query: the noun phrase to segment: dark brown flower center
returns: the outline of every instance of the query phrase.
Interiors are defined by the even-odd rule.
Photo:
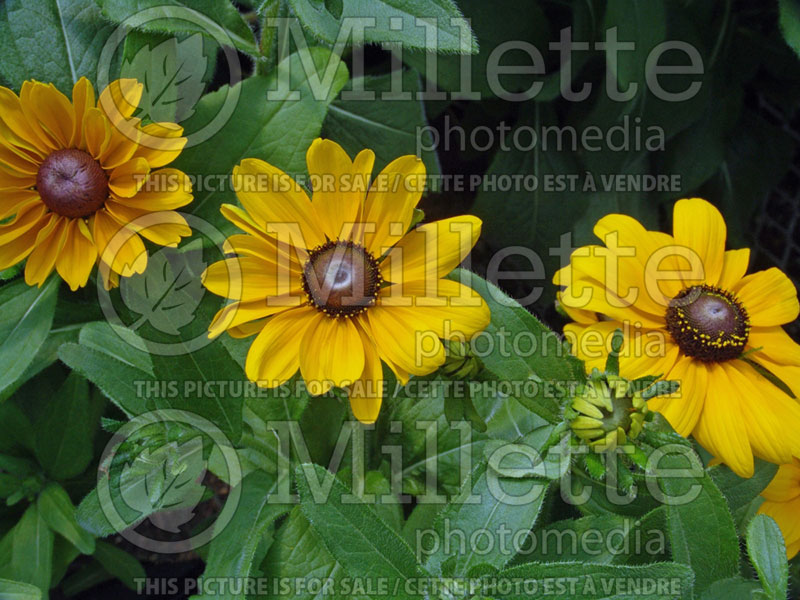
[[[102,207],[109,195],[108,178],[100,164],[84,151],[76,149],[62,149],[51,153],[44,161],[38,170],[36,184],[37,190],[45,205],[53,212],[66,217],[76,218],[89,216]]]
[[[303,282],[305,291],[311,304],[329,316],[348,318],[363,312],[376,302],[382,280],[376,259],[362,247],[352,242],[331,241],[312,250],[304,267]]]
[[[681,292],[671,300],[666,313],[666,326],[669,332],[684,354],[708,362],[723,362],[737,357],[742,354],[748,339],[750,327],[749,320],[746,310],[732,293],[713,286],[702,285],[691,287]]]

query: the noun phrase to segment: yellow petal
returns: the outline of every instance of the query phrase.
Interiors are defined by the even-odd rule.
[[[425,375],[431,373],[444,363],[445,359],[444,349],[435,331],[419,331],[417,323],[404,321],[406,314],[395,307],[386,307],[378,305],[367,310],[366,314],[369,327],[382,355],[386,356],[402,370],[415,375]]]
[[[373,180],[365,201],[360,225],[354,233],[354,239],[376,256],[380,256],[403,237],[407,233],[413,218],[413,212],[420,200],[425,187],[426,170],[423,162],[411,154],[395,159]]]
[[[149,173],[144,184],[134,196],[117,198],[116,201],[130,207],[150,211],[156,211],[173,210],[184,206],[192,202],[193,198],[191,181],[185,173],[176,169],[166,168]]]
[[[106,202],[105,209],[120,222],[128,224],[129,228],[152,242],[162,246],[175,246],[180,243],[181,238],[191,236],[191,229],[183,216],[173,211],[161,211],[153,212],[129,207],[110,199]]]
[[[111,138],[112,132],[110,124],[104,114],[98,108],[91,108],[85,113],[83,124],[83,140],[87,151],[93,158],[98,159],[107,148]]]
[[[139,119],[133,119],[129,122],[122,125],[111,125],[111,136],[105,149],[100,155],[98,160],[105,170],[112,170],[126,163],[136,156],[139,141],[141,136],[141,132],[138,127]],[[142,161],[147,161],[143,157]]]
[[[84,118],[88,111],[94,107],[96,102],[94,89],[92,85],[86,77],[82,77],[73,85],[72,98],[72,103],[74,108],[75,118],[73,131],[69,146],[77,148],[85,148],[83,138]]]
[[[781,326],[764,328],[758,327],[751,328],[748,343],[748,349],[757,349],[756,356],[764,356],[772,361],[788,365],[800,366],[800,346],[784,331]]]
[[[146,160],[142,158],[134,158],[114,169],[111,173],[109,179],[109,187],[112,192],[117,195],[124,198],[130,198],[137,194],[147,181],[150,170]]]
[[[694,436],[701,445],[712,454],[720,459],[740,477],[747,478],[752,477],[754,468],[753,456],[746,424],[742,415],[741,404],[743,400],[727,375],[723,366],[713,363],[708,365],[709,373],[709,383],[707,396],[703,412],[694,431]]]
[[[680,251],[672,237],[658,232],[648,231],[635,219],[627,215],[609,214],[599,220],[593,228],[594,234],[605,244],[602,250],[593,245],[591,253],[581,247],[570,256],[570,265],[575,272],[575,276],[588,276],[609,289],[609,295],[619,299],[622,304],[635,305],[638,310],[660,317],[665,311],[669,301],[683,287],[682,274],[674,275],[666,272],[677,269],[678,258],[674,255]]]
[[[712,285],[718,285],[722,273],[727,233],[725,222],[719,210],[710,203],[700,198],[681,199],[674,204],[673,214],[673,234],[676,244],[691,248],[700,258],[704,268],[706,282]]]
[[[747,426],[751,446],[755,455],[767,461],[779,464],[791,461],[793,446],[800,448],[800,433],[794,433],[800,431],[800,409],[779,415],[772,408],[772,396],[771,389],[756,385],[764,380],[748,365],[740,361],[730,361],[722,364],[732,385],[742,400],[740,404],[743,418]]]
[[[385,279],[396,283],[416,281],[435,281],[447,275],[465,259],[479,238],[482,222],[478,217],[465,215],[422,225],[412,230],[395,245],[380,266]]]
[[[796,288],[789,278],[780,270],[774,267],[769,269],[751,274],[741,279],[732,289],[747,311],[751,325],[757,327],[768,327],[786,324],[796,319],[800,310]]]
[[[326,393],[333,387],[346,387],[359,378],[363,373],[365,362],[363,343],[351,319],[342,318],[338,319],[325,316],[320,319],[316,319],[306,331],[300,346],[300,367],[303,378],[310,393],[315,396]]]
[[[83,219],[71,219],[68,225],[65,244],[62,251],[57,258],[56,267],[59,274],[68,284],[73,292],[86,285],[97,260],[97,250],[88,227]]]
[[[0,246],[5,245],[14,240],[20,237],[27,232],[37,227],[40,229],[45,226],[45,220],[48,213],[46,206],[42,203],[35,203],[18,212],[12,221],[6,224],[0,225]]]
[[[776,502],[766,501],[759,508],[758,513],[767,515],[776,521],[780,528],[785,542],[787,553],[787,558],[791,559],[797,554],[800,547],[800,521],[797,517],[800,512],[800,500],[795,499],[784,502]]]
[[[36,285],[41,286],[47,279],[55,267],[56,261],[64,246],[66,240],[67,224],[68,219],[62,217],[52,219],[49,225],[42,229],[36,241],[36,247],[27,260],[25,271],[25,280],[28,285]]]
[[[313,203],[318,216],[323,233],[330,239],[349,239],[353,225],[357,220],[361,206],[366,195],[368,181],[374,162],[374,153],[370,150],[363,150],[353,162],[342,147],[333,141],[317,138],[309,147],[306,158],[313,189]]]
[[[41,202],[38,192],[34,190],[0,189],[0,220],[16,214],[27,208],[32,208],[35,203]]]
[[[52,150],[51,146],[43,142],[37,131],[42,131],[37,122],[30,123],[22,108],[20,98],[10,89],[0,86],[0,120],[4,125],[2,133],[10,142],[25,148],[41,159],[45,158],[48,153]]]
[[[173,123],[151,123],[141,128],[141,135],[135,156],[145,158],[151,168],[158,168],[170,163],[177,158],[187,143],[187,138],[183,136],[183,127]]]
[[[147,264],[147,254],[141,239],[136,233],[128,229],[105,210],[99,210],[94,216],[93,237],[97,247],[100,260],[114,272],[126,277],[144,272]]]
[[[45,148],[50,151],[65,147],[64,142],[57,138],[57,134],[49,130],[43,121],[43,116],[45,121],[53,120],[54,115],[48,113],[50,108],[44,100],[42,91],[48,87],[45,83],[29,80],[23,82],[20,89],[20,106],[30,129],[40,141],[40,147]],[[68,122],[72,123],[71,119],[67,118]]]
[[[491,315],[487,304],[474,290],[458,282],[449,280],[437,280],[428,290],[425,282],[415,282],[403,285],[395,285],[382,289],[377,305],[386,311],[392,310],[395,318],[404,321],[408,329],[424,332],[432,332],[440,338],[467,340],[475,333],[484,329],[490,322]]]
[[[679,382],[680,386],[674,397],[668,396],[657,396],[648,401],[648,408],[661,413],[667,420],[679,435],[687,437],[692,433],[702,413],[708,388],[708,370],[704,364],[689,357],[682,357],[671,371],[664,373],[663,379]]]
[[[136,110],[142,95],[143,89],[143,85],[134,79],[120,79],[110,83],[101,93],[96,107],[100,108],[113,124],[117,124],[130,118]]]
[[[256,222],[263,232],[276,235],[280,239],[299,247],[312,248],[325,242],[315,209],[304,190],[285,173],[262,160],[254,159],[246,159],[233,169],[233,184],[238,198],[249,215]]]
[[[215,338],[228,329],[239,328],[246,324],[263,319],[288,309],[297,307],[302,303],[303,297],[286,295],[279,297],[274,297],[246,302],[234,302],[225,306],[217,312],[209,327],[209,338]]]
[[[356,382],[349,388],[349,399],[352,412],[359,421],[365,424],[371,424],[377,420],[382,403],[384,382],[382,365],[379,353],[375,344],[368,334],[360,324],[360,320],[356,319],[356,325],[364,350],[365,360],[363,372]]]
[[[202,277],[204,286],[216,295],[235,300],[250,301],[264,299],[274,296],[281,296],[292,293],[299,296],[302,286],[300,278],[292,271],[258,257],[250,256],[244,256],[225,260],[214,263],[207,268]]]
[[[750,257],[750,251],[747,247],[743,249],[725,251],[722,271],[719,278],[719,286],[723,289],[730,290],[746,273],[748,268]]]
[[[31,105],[41,125],[52,137],[60,148],[69,147],[75,128],[75,111],[69,99],[52,84],[47,85],[40,83],[34,83],[30,90],[30,99]]]
[[[325,318],[315,309],[307,306],[303,306],[282,312],[270,318],[265,326],[253,342],[247,354],[245,370],[249,380],[258,382],[262,387],[276,387],[288,381],[299,369],[299,348],[304,333],[318,318]]]
[[[780,466],[776,474],[767,487],[763,490],[761,494],[767,501],[782,502],[786,502],[800,497],[800,461],[793,459],[792,461]]]

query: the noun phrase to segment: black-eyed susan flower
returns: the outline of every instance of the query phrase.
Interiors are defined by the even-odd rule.
[[[780,466],[776,475],[761,495],[765,499],[759,508],[759,513],[767,515],[774,519],[780,528],[784,538],[788,559],[792,559],[800,550],[800,462],[796,459],[791,462]]]
[[[208,328],[211,338],[227,330],[231,335],[243,337],[257,334],[249,350],[245,367],[248,378],[267,388],[283,384],[299,370],[312,394],[325,393],[333,387],[348,388],[353,414],[365,424],[376,421],[383,394],[383,361],[404,385],[411,375],[429,375],[446,361],[443,339],[464,339],[487,326],[490,316],[486,303],[469,287],[443,278],[465,259],[479,236],[481,221],[471,216],[456,217],[409,228],[425,185],[425,167],[415,156],[403,156],[393,161],[369,184],[375,153],[364,149],[352,160],[336,142],[318,139],[311,144],[306,157],[313,195],[311,200],[304,189],[283,172],[261,160],[247,159],[234,169],[233,184],[243,208],[223,204],[222,214],[245,233],[229,237],[226,250],[238,256],[210,265],[202,279],[209,291],[235,301],[222,309]]]
[[[680,382],[679,393],[649,400],[649,408],[661,412],[680,435],[693,435],[699,443],[743,477],[753,475],[753,455],[781,465],[800,455],[800,404],[763,374],[768,371],[787,384],[796,397],[800,392],[800,348],[780,327],[796,318],[800,309],[795,287],[780,270],[773,268],[748,275],[749,249],[725,250],[726,225],[719,211],[707,201],[695,198],[677,201],[674,208],[673,235],[647,230],[632,217],[616,214],[606,216],[595,225],[594,232],[605,244],[580,247],[570,256],[570,264],[556,273],[554,283],[565,287],[558,300],[575,321],[564,328],[576,354],[585,360],[588,368],[603,366],[613,332],[620,327],[626,336],[620,359],[620,375],[630,379],[653,374]]]
[[[183,218],[172,210],[192,202],[190,181],[181,171],[161,168],[176,158],[186,143],[181,126],[169,123],[144,124],[133,116],[142,93],[142,84],[126,78],[111,83],[96,100],[92,84],[84,77],[73,86],[72,101],[53,86],[34,81],[24,81],[19,94],[0,86],[0,221],[6,221],[0,228],[0,270],[26,260],[25,279],[29,285],[41,285],[55,269],[73,290],[85,286],[98,259],[107,285],[114,285],[120,277],[142,272],[147,265],[147,255],[141,236],[159,245],[174,245],[191,232]],[[140,220],[151,215],[144,226]]]

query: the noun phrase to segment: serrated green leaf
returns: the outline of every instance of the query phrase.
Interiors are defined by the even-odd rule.
[[[465,576],[477,565],[485,565],[499,569],[506,565],[514,556],[513,547],[507,547],[499,540],[504,530],[511,540],[520,532],[526,532],[535,526],[549,484],[548,480],[500,478],[484,466],[479,466],[465,482],[460,491],[437,516],[433,527],[438,545],[425,549],[426,560],[423,566],[432,573],[458,577]],[[464,543],[445,544],[447,532],[462,531],[465,540],[470,540],[476,531],[491,538],[492,543],[480,548],[475,545]],[[451,571],[445,572],[445,562],[452,558]]]
[[[692,567],[696,575],[695,589],[698,594],[703,593],[713,582],[739,575],[739,545],[735,526],[729,509],[724,497],[709,475],[703,471],[698,457],[692,452],[666,453],[656,466],[660,469],[685,469],[684,473],[674,473],[658,480],[666,499],[667,530],[674,560]]]
[[[399,599],[412,598],[408,592],[407,582],[421,576],[413,552],[403,539],[379,518],[375,512],[362,502],[346,502],[342,499],[351,492],[337,479],[325,469],[317,465],[304,464],[297,468],[297,482],[302,511],[329,551],[351,577],[363,577],[365,573],[376,580],[384,580],[394,592],[392,596]],[[330,493],[325,501],[319,502],[315,499],[308,482],[308,476],[320,481],[327,480],[323,485],[331,484]]]

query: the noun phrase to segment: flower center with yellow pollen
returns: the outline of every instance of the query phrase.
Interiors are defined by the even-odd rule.
[[[78,149],[62,149],[51,153],[43,162],[39,168],[36,180],[36,188],[43,202],[52,212],[65,217],[75,218],[86,217],[93,214],[103,206],[109,195],[108,177],[98,162],[87,153]]]
[[[383,280],[376,259],[361,246],[352,242],[330,241],[311,251],[303,272],[303,286],[310,303],[328,316],[336,318],[342,317],[349,318],[365,311],[376,302],[381,284]]]
[[[742,354],[748,339],[750,328],[749,318],[745,309],[736,297],[731,293],[714,286],[700,285],[685,289],[671,300],[666,313],[666,325],[667,329],[684,354],[708,362],[721,362],[736,358]]]

